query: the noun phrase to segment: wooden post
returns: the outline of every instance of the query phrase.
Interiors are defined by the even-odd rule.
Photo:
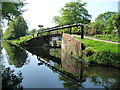
[[[81,26],[81,39],[84,39],[84,26]]]

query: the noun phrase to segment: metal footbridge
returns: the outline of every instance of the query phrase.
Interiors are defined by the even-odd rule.
[[[44,30],[45,31],[41,31],[37,33],[37,36],[40,34],[47,32],[55,31],[64,29],[69,28],[70,28],[70,35],[71,33],[71,29],[72,27],[76,27],[81,26],[81,39],[85,38],[84,37],[84,29],[83,31],[84,27],[83,24],[78,23],[78,24],[69,25],[68,23],[68,25],[64,25],[52,27]]]

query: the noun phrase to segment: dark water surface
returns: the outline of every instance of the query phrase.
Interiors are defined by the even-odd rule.
[[[107,67],[93,66],[89,66],[81,63],[66,53],[62,51],[58,48],[26,48],[26,50],[15,46],[8,43],[3,42],[2,47],[3,45],[2,52],[2,58],[1,58],[3,66],[4,66],[2,71],[3,75],[3,79],[2,83],[3,88],[7,87],[10,88],[18,89],[18,88],[22,89],[23,88],[77,88],[107,88],[120,88],[120,70],[118,69]]]

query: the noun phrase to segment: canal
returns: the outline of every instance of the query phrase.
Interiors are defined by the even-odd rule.
[[[59,48],[49,48],[31,47],[23,49],[8,43],[4,42],[2,42],[0,50],[1,57],[0,57],[2,64],[3,68],[2,69],[2,87],[5,88],[17,89],[30,88],[76,88],[74,89],[83,88],[106,88],[104,89],[113,88],[120,88],[120,69],[112,68],[110,67],[96,66],[84,64],[81,63],[71,56],[63,51]]]

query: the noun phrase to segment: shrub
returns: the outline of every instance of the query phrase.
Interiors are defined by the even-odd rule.
[[[90,56],[94,54],[95,52],[95,50],[91,47],[87,47],[85,50],[85,52],[86,56]]]
[[[120,53],[112,53],[107,51],[104,51],[100,52],[96,52],[91,56],[86,57],[85,61],[86,60],[88,62],[95,63],[103,65],[112,66],[116,67],[120,67],[120,62],[119,57],[120,59]]]

